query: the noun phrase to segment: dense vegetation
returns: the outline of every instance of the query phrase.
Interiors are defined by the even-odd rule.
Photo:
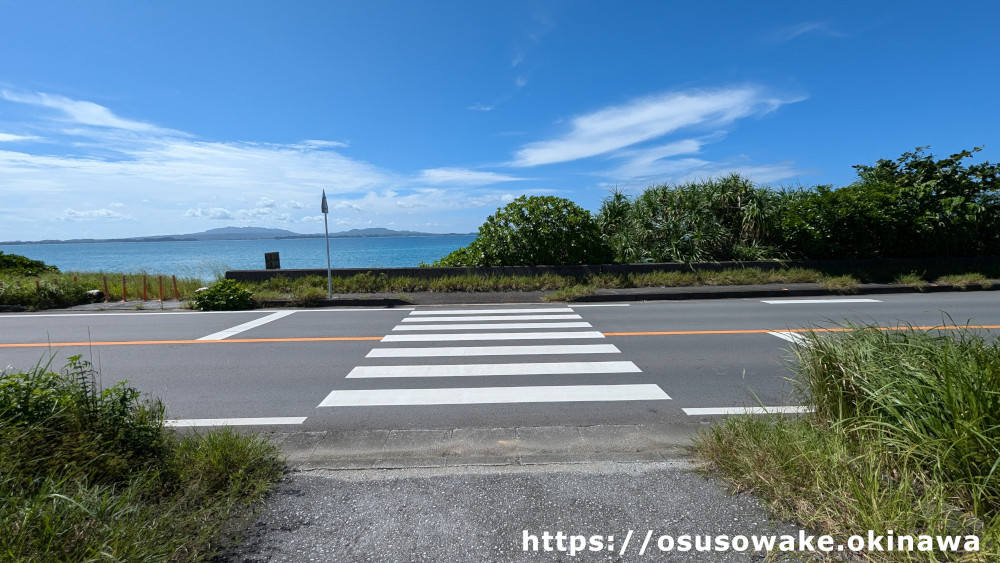
[[[633,198],[618,189],[610,193],[590,223],[570,201],[559,200],[560,209],[573,210],[553,214],[551,197],[521,197],[497,212],[480,228],[479,237],[469,246],[440,259],[438,266],[524,265],[597,263],[605,260],[624,263],[647,262],[776,259],[820,259],[980,256],[1000,254],[1000,164],[964,164],[980,147],[937,160],[924,147],[904,154],[896,160],[878,160],[874,165],[856,165],[857,181],[834,190],[831,186],[778,190],[757,185],[738,175],[676,185],[654,185]],[[552,251],[546,255],[533,250],[547,245]]]
[[[796,418],[734,417],[706,431],[698,441],[697,451],[739,489],[753,492],[771,501],[783,516],[793,517],[816,533],[836,535],[841,541],[861,530],[875,530],[877,535],[893,529],[899,534],[978,536],[983,552],[962,554],[899,552],[868,552],[870,559],[887,561],[936,560],[995,561],[1000,555],[1000,351],[999,343],[964,327],[924,332],[906,327],[850,326],[805,333],[806,341],[796,348],[795,369],[801,404],[815,405],[814,415]]]
[[[607,261],[606,246],[602,243],[600,230],[590,213],[568,200],[551,196],[521,196],[491,215],[479,229],[478,236],[472,244],[449,255],[441,262],[456,265],[499,266],[534,264],[563,264],[602,263]]]
[[[147,299],[180,300],[190,299],[204,282],[195,278],[181,278],[133,273],[126,274],[115,273],[77,272],[60,273],[55,267],[14,255],[6,255],[5,258],[22,259],[41,266],[37,269],[33,267],[27,271],[40,273],[14,273],[13,269],[0,269],[0,307],[17,307],[33,310],[67,307],[98,301],[120,301],[124,299],[135,301],[145,295]],[[96,290],[99,294],[87,293]]]
[[[17,276],[36,276],[41,274],[58,272],[58,268],[48,265],[41,261],[33,260],[19,255],[7,254],[0,251],[0,275]]]
[[[284,464],[274,447],[261,437],[237,434],[229,430],[179,436],[163,425],[164,408],[159,401],[141,397],[139,392],[123,383],[101,389],[97,372],[77,355],[60,373],[41,365],[22,373],[0,372],[0,530],[0,561],[203,561],[225,546],[230,528],[282,475]]]

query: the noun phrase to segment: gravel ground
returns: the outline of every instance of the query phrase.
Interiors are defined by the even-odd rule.
[[[219,558],[218,562],[433,561],[688,561],[741,562],[766,560],[763,553],[673,551],[660,551],[657,545],[660,536],[703,535],[800,534],[797,527],[771,519],[759,501],[748,495],[731,495],[716,481],[695,472],[689,460],[633,463],[609,462],[528,466],[473,466],[452,468],[336,471],[325,470],[290,472],[246,533],[245,541]],[[585,536],[583,551],[570,555],[571,536]],[[648,532],[652,537],[644,554],[638,553]],[[545,532],[550,533],[549,551],[545,551]],[[558,531],[566,535],[559,550]],[[528,551],[524,551],[525,533],[529,534]],[[622,555],[630,529],[633,533]]]

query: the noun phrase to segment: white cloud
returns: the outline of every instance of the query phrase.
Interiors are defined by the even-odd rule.
[[[303,209],[306,207],[304,204],[294,200],[292,200],[287,203],[287,207],[293,209]]]
[[[803,35],[811,33],[815,33],[830,37],[846,37],[846,34],[830,28],[828,24],[824,22],[807,21],[794,24],[779,30],[772,34],[771,39],[782,42],[789,41]]]
[[[466,108],[470,110],[486,112],[492,111],[495,107],[495,105],[491,105],[485,104],[477,103]]]
[[[699,152],[702,146],[702,140],[688,139],[650,148],[622,151],[615,155],[627,159],[627,163],[608,173],[609,176],[625,179],[631,179],[646,178],[675,173],[678,169],[692,165],[698,159],[668,160],[673,157],[685,154],[695,154]]]
[[[215,207],[217,208],[204,208],[188,209],[183,216],[190,217],[205,218],[219,220],[231,220],[236,217],[227,209]]]
[[[266,208],[272,208],[276,206],[275,200],[265,197],[260,197],[257,202],[257,207]]]
[[[759,87],[739,87],[707,91],[674,92],[637,99],[622,105],[609,107],[595,112],[575,117],[571,121],[571,130],[558,138],[526,144],[516,153],[512,166],[527,167],[571,161],[611,153],[639,143],[659,138],[682,129],[700,126],[721,127],[741,118],[774,110],[782,105],[799,100],[769,95]]]
[[[439,168],[435,169],[424,169],[417,179],[421,182],[433,185],[454,184],[469,186],[475,186],[488,185],[497,183],[522,180],[522,178],[491,172],[478,171],[460,168]]]
[[[103,209],[80,211],[72,209],[65,209],[62,215],[53,218],[57,221],[81,221],[101,219],[122,220],[134,220],[133,217],[127,216],[107,208]]]
[[[323,140],[305,140],[295,146],[301,147],[312,148],[344,148],[348,147],[348,144],[343,142]]]
[[[127,119],[116,116],[107,108],[92,102],[74,100],[62,96],[43,93],[20,93],[4,90],[0,92],[0,97],[8,101],[28,104],[55,109],[63,113],[71,122],[86,125],[119,129],[142,133],[177,133],[146,123]]]
[[[126,207],[124,203],[118,202],[111,202],[108,207],[111,208],[122,208]]]
[[[28,136],[18,135],[6,133],[0,133],[0,142],[19,142],[41,140],[41,137],[35,136]]]

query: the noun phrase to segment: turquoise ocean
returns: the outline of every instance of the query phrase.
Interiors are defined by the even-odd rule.
[[[0,245],[0,252],[21,255],[56,266],[64,272],[78,271],[105,272],[144,272],[152,274],[170,274],[211,280],[228,270],[265,269],[264,253],[279,252],[281,269],[312,268],[326,268],[325,238],[299,239],[139,242],[73,243]],[[414,267],[424,263],[428,264],[473,241],[476,235],[441,235],[437,236],[399,237],[330,238],[331,267],[335,268],[398,267]]]

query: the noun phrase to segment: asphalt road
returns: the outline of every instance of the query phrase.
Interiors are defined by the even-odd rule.
[[[795,407],[786,363],[798,329],[828,326],[845,320],[929,326],[950,322],[1000,326],[996,292],[797,299],[746,299],[587,305],[532,305],[349,309],[276,310],[224,313],[182,311],[74,312],[0,315],[0,365],[23,369],[48,360],[57,368],[76,353],[98,365],[105,386],[121,379],[167,402],[168,416],[185,424],[233,423],[259,425],[284,431],[461,428],[465,427],[562,426],[669,423],[697,424],[718,416],[723,410],[748,406]]]

